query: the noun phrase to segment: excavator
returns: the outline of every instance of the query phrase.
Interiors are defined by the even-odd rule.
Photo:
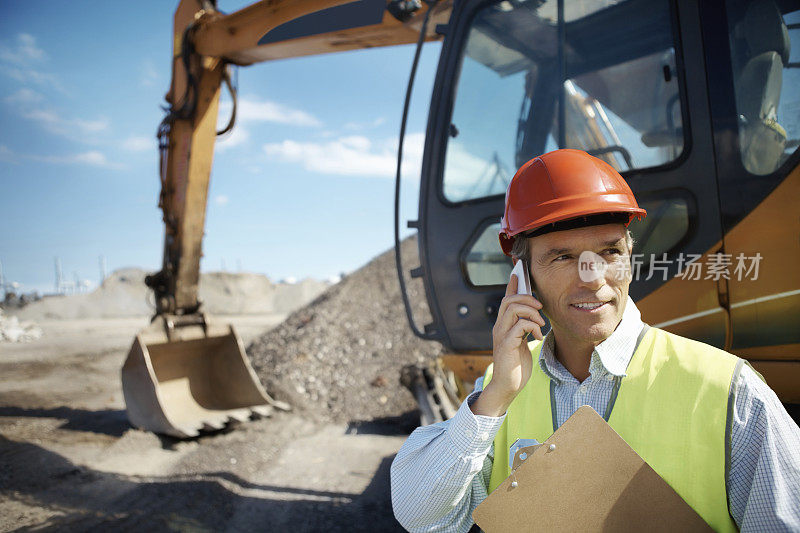
[[[797,0],[457,0],[263,0],[226,15],[211,0],[181,0],[174,16],[172,76],[165,117],[158,129],[161,170],[161,205],[165,231],[162,269],[145,280],[155,293],[156,311],[150,325],[137,335],[122,369],[123,392],[132,425],[182,439],[288,406],[268,396],[254,372],[234,327],[207,318],[198,299],[199,269],[215,138],[235,123],[236,95],[229,68],[265,61],[375,47],[412,44],[416,46],[401,124],[395,204],[395,254],[400,286],[411,330],[421,338],[443,344],[446,354],[426,366],[404,368],[402,378],[419,402],[423,424],[448,418],[491,360],[491,330],[512,266],[501,250],[497,237],[510,171],[534,156],[558,148],[579,148],[606,161],[622,173],[649,217],[631,225],[635,241],[630,292],[647,323],[721,348],[747,359],[786,404],[800,403],[800,12]],[[403,141],[409,102],[421,47],[432,40],[442,43],[430,104],[421,173],[418,216],[406,225],[416,233],[420,264],[408,270],[400,253],[399,198]],[[407,279],[422,279],[431,321],[418,326],[406,292]],[[216,132],[220,95],[225,85],[234,103],[228,127]]]

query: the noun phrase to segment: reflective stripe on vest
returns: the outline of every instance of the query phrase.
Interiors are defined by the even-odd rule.
[[[608,420],[612,428],[716,531],[737,531],[737,526],[729,514],[726,488],[726,423],[731,382],[739,359],[733,355],[708,345],[651,327],[635,351],[627,369]],[[509,446],[518,438],[533,438],[542,443],[553,434],[556,421],[555,406],[551,399],[551,382],[538,363],[542,346],[540,340],[529,344],[533,360],[533,370],[530,380],[509,407],[505,420],[494,440],[495,452],[489,487],[491,493],[510,475],[509,460]],[[484,387],[491,381],[492,369],[491,365],[485,374]]]

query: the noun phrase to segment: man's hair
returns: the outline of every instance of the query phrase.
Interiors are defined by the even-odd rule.
[[[519,259],[523,259],[530,266],[530,250],[529,239],[520,235],[514,241],[511,253],[514,258]],[[631,230],[626,229],[626,241],[632,254],[634,244],[634,240],[630,231]]]

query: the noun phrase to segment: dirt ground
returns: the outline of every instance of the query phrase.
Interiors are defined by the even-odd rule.
[[[415,420],[411,412],[401,424],[367,423],[333,424],[314,422],[296,413],[281,413],[184,442],[131,428],[125,414],[119,372],[135,332],[148,322],[144,318],[38,321],[45,334],[40,340],[22,344],[0,343],[0,531],[97,530],[218,531],[384,531],[401,530],[392,515],[389,491],[389,465]],[[283,319],[283,314],[230,317],[246,344]]]

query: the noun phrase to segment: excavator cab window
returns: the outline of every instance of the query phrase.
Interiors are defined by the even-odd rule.
[[[703,47],[704,27],[697,4],[689,0],[568,1],[564,0],[466,0],[456,3],[445,36],[431,104],[420,188],[419,233],[421,267],[413,270],[423,277],[433,321],[425,327],[451,351],[490,350],[492,325],[507,282],[511,262],[500,252],[496,228],[503,211],[503,195],[516,169],[532,157],[561,147],[582,149],[607,161],[621,172],[648,213],[647,220],[632,226],[641,274],[631,285],[631,295],[637,302],[658,290],[679,272],[681,258],[699,256],[720,243],[722,236],[710,102]],[[717,345],[724,343],[725,323],[721,308],[715,305],[718,287],[710,280],[697,291],[704,304],[703,325],[692,317],[697,307],[692,299],[670,307],[663,320],[686,314],[684,334]]]
[[[783,12],[774,0],[759,0],[755,1],[729,0],[726,5],[728,17],[730,46],[741,157],[747,171],[756,175],[770,174],[779,168],[797,148],[800,141],[800,65],[800,10],[795,6]]]
[[[512,270],[512,265],[498,245],[498,235],[500,228],[499,222],[491,220],[480,226],[476,234],[468,245],[463,261],[467,279],[470,284],[476,287],[501,285],[506,284]]]
[[[513,171],[533,156],[561,147],[582,149],[607,161],[620,171],[656,167],[675,161],[683,152],[684,138],[673,29],[668,1],[627,0],[619,3],[602,0],[587,2],[565,2],[562,20],[558,19],[557,0],[541,2],[514,2],[506,0],[479,9],[472,20],[463,52],[444,167],[442,190],[445,200],[455,203],[504,193]]]

